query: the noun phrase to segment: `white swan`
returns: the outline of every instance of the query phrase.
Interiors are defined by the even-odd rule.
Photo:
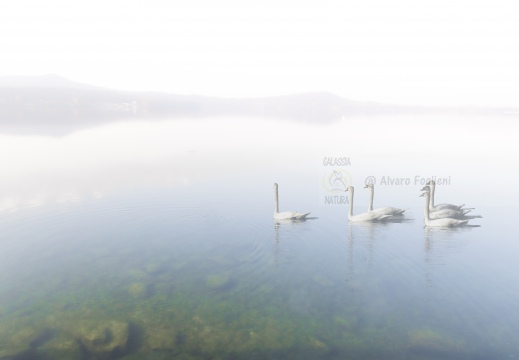
[[[456,205],[444,203],[445,204],[434,205],[435,188],[435,184],[436,185],[434,180],[429,180],[426,185],[429,185],[431,189],[431,193],[430,200],[429,208],[431,212],[445,209],[460,210],[465,204],[460,205]]]
[[[459,209],[455,210],[455,209],[446,208],[438,210],[431,210],[432,196],[432,191],[430,186],[424,186],[421,190],[429,193],[430,195],[429,205],[430,217],[431,219],[450,218],[458,218],[460,219],[468,213],[472,211],[472,209]]]
[[[464,220],[468,220],[478,218],[482,218],[482,215],[467,215],[467,213],[471,212],[472,208],[467,208],[465,209],[456,210],[450,209],[446,209],[430,212],[430,219],[452,218],[457,219]],[[430,192],[430,186],[426,186],[420,190],[423,191]]]
[[[370,198],[368,208],[368,212],[371,211],[384,215],[392,215],[394,216],[403,214],[405,210],[403,209],[396,208],[392,207],[382,207],[375,209],[373,209],[374,188],[374,184],[370,184],[363,187],[365,188],[369,188],[370,190]]]
[[[421,197],[425,197],[424,215],[425,225],[432,227],[446,227],[459,226],[467,224],[469,220],[460,220],[451,218],[433,219],[430,218],[429,204],[430,198],[430,192],[426,191],[419,196]]]
[[[279,212],[278,190],[278,184],[274,183],[275,202],[274,219],[279,220],[299,220],[304,219],[311,213],[303,213],[290,211],[288,212]]]
[[[387,219],[393,217],[390,215],[380,214],[374,211],[370,211],[356,215],[353,215],[354,188],[350,185],[347,189],[349,192],[349,208],[348,217],[349,221],[357,222],[366,221],[377,221]]]

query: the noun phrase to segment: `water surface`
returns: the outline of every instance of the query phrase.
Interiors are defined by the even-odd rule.
[[[177,357],[187,359],[506,359],[519,356],[519,291],[516,258],[519,248],[514,236],[517,189],[508,190],[501,186],[513,171],[506,165],[519,156],[507,139],[515,124],[477,121],[467,131],[471,137],[457,136],[458,143],[433,146],[448,121],[423,138],[421,129],[406,118],[388,118],[371,125],[364,119],[351,119],[328,127],[262,122],[242,127],[233,120],[219,119],[219,126],[209,122],[205,132],[187,123],[119,124],[76,133],[63,138],[2,136],[2,149],[18,155],[14,158],[1,155],[9,172],[3,174],[0,225],[0,359],[168,359]],[[368,194],[362,187],[366,176],[382,177],[451,176],[452,183],[437,189],[438,202],[466,203],[484,218],[470,221],[475,226],[456,229],[425,229],[420,185],[376,185],[375,206],[390,205],[407,209],[403,220],[373,224],[356,224],[347,222],[347,207],[320,204],[324,156],[349,156],[352,165],[345,167],[356,189],[354,213],[366,210]],[[273,182],[280,183],[281,210],[312,211],[312,218],[304,222],[273,222]],[[493,149],[477,147],[486,131],[494,131],[506,137]],[[389,128],[388,123],[409,125],[408,133],[374,131]]]

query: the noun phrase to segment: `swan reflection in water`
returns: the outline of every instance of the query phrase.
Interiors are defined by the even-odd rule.
[[[424,226],[424,278],[426,287],[430,287],[433,285],[432,276],[431,277],[432,271],[435,267],[443,265],[443,260],[444,256],[460,251],[465,246],[468,244],[469,239],[466,235],[474,228],[481,227],[481,225],[463,225],[465,226],[447,227],[434,227]]]
[[[368,258],[368,263],[371,264],[372,260],[373,247],[374,237],[374,229],[377,227],[381,227],[385,223],[371,222],[349,222],[348,225],[348,274],[347,279],[352,280],[354,276],[354,255],[353,257],[355,243],[354,239],[353,230],[354,228],[365,233],[360,238],[368,240],[366,241],[369,255]]]
[[[274,219],[274,233],[275,231],[274,239],[274,243],[275,247],[274,251],[275,257],[275,267],[279,269],[279,261],[278,257],[279,253],[279,231],[280,227],[289,228],[289,227],[300,226],[309,221],[310,220],[314,220],[319,218],[316,217],[307,217],[300,219]]]
[[[414,221],[414,219],[401,216],[396,216],[383,221],[369,222],[348,222],[348,257],[349,271],[348,278],[352,278],[354,273],[353,264],[353,260],[354,247],[358,246],[366,248],[368,252],[367,261],[369,266],[371,266],[373,262],[373,258],[375,243],[376,241],[385,239],[389,229],[392,225],[390,224],[397,224],[410,223]],[[358,241],[354,241],[356,237]]]

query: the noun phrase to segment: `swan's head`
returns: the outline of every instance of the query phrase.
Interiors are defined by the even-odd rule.
[[[346,190],[346,191],[350,191],[350,192],[354,190],[355,189],[351,186],[349,186]]]
[[[373,188],[373,184],[368,184],[363,187],[365,188]]]
[[[428,180],[426,184],[427,185],[435,185],[435,181],[433,180]]]
[[[276,183],[274,183],[273,187],[275,188],[273,189],[277,189],[278,188],[278,184]]]
[[[430,187],[429,186],[425,186],[419,191],[423,191],[430,192]]]

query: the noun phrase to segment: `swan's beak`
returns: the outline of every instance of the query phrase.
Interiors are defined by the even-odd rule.
[[[420,190],[421,191],[427,191],[427,189],[425,187]]]

